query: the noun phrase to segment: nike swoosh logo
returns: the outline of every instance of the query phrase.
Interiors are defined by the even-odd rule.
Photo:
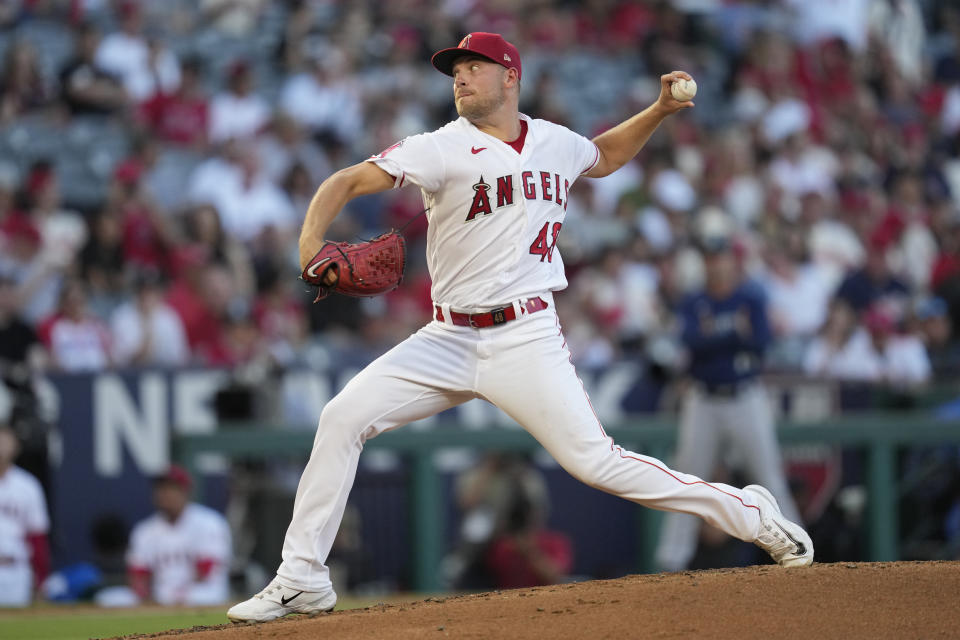
[[[472,154],[476,154],[486,149],[486,147],[477,148],[475,147],[471,147],[471,152]]]
[[[302,591],[288,598],[281,597],[281,602],[282,606],[287,606],[289,602],[290,602],[296,598],[303,593]]]
[[[311,266],[307,271],[307,275],[311,277],[318,277],[318,274],[316,273],[317,269],[323,265],[331,260],[331,258],[324,258],[315,264]]]
[[[806,554],[806,548],[804,544],[800,541],[795,538],[778,523],[775,523],[781,530],[788,539],[796,545],[797,549],[794,555],[799,557]]]

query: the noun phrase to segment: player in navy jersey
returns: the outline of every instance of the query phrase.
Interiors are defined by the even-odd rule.
[[[712,475],[728,448],[733,448],[743,460],[748,479],[769,488],[787,518],[795,522],[801,519],[788,489],[776,436],[772,410],[767,392],[758,376],[762,371],[764,352],[771,339],[765,294],[758,285],[742,278],[739,265],[728,236],[704,238],[702,245],[706,269],[705,289],[686,298],[681,304],[682,340],[689,354],[689,383],[682,400],[675,469],[702,477]],[[671,513],[666,518],[657,557],[660,568],[666,570],[684,570],[694,555],[700,519],[685,514]]]

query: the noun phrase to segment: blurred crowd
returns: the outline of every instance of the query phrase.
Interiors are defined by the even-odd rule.
[[[698,80],[697,108],[665,123],[636,160],[607,179],[577,181],[560,243],[571,287],[558,301],[573,355],[580,366],[602,366],[622,357],[642,358],[669,375],[685,368],[675,313],[682,297],[703,287],[702,243],[719,235],[732,244],[742,276],[763,288],[774,334],[767,364],[776,370],[913,388],[960,369],[960,7],[947,0],[686,0],[635,2],[612,0],[414,0],[346,2],[331,0],[20,0],[0,5],[0,355],[5,374],[25,367],[77,372],[127,366],[293,366],[325,361],[332,354],[375,355],[430,319],[421,198],[414,188],[358,200],[330,228],[331,239],[353,240],[405,225],[411,257],[403,287],[387,296],[364,301],[335,297],[316,306],[299,282],[295,239],[307,205],[323,178],[411,134],[433,129],[454,117],[449,80],[426,63],[430,53],[475,30],[500,31],[523,51],[525,78],[520,110],[593,136],[655,100],[659,74],[684,68]]]

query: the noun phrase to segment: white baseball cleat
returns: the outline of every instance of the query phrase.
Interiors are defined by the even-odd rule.
[[[337,600],[337,595],[333,590],[318,592],[309,592],[281,585],[275,577],[266,588],[249,599],[235,605],[228,610],[227,617],[233,622],[265,622],[295,613],[307,614],[325,612],[333,609]]]
[[[785,518],[772,494],[765,488],[759,485],[749,485],[742,489],[756,498],[760,509],[761,531],[754,543],[769,553],[778,564],[784,567],[802,567],[812,565],[814,552],[811,538],[801,526]]]

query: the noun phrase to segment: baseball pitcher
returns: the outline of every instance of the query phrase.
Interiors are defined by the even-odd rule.
[[[311,456],[302,475],[276,578],[261,592],[229,609],[228,616],[233,621],[265,621],[289,614],[330,610],[337,600],[325,563],[342,517],[364,442],[371,437],[478,397],[498,406],[532,434],[570,473],[591,486],[653,508],[695,514],[741,540],[758,543],[783,565],[809,565],[814,554],[809,537],[802,528],[783,517],[771,495],[762,487],[737,488],[673,471],[661,461],[622,449],[606,435],[575,372],[554,305],[553,292],[566,287],[562,257],[555,246],[563,225],[570,188],[577,178],[607,176],[634,157],[664,118],[695,103],[671,96],[671,83],[691,77],[680,70],[661,76],[661,94],[653,105],[591,141],[559,125],[528,117],[517,110],[523,68],[518,50],[498,34],[476,32],[431,57],[434,67],[453,78],[453,95],[459,118],[435,131],[406,138],[365,161],[337,172],[320,185],[308,209],[299,244],[303,279],[319,288],[321,297],[331,290],[354,295],[368,295],[397,287],[405,258],[403,242],[393,233],[368,244],[350,245],[324,242],[328,225],[351,198],[413,184],[421,190],[428,217],[427,260],[432,282],[434,320],[361,371],[322,411]]]

